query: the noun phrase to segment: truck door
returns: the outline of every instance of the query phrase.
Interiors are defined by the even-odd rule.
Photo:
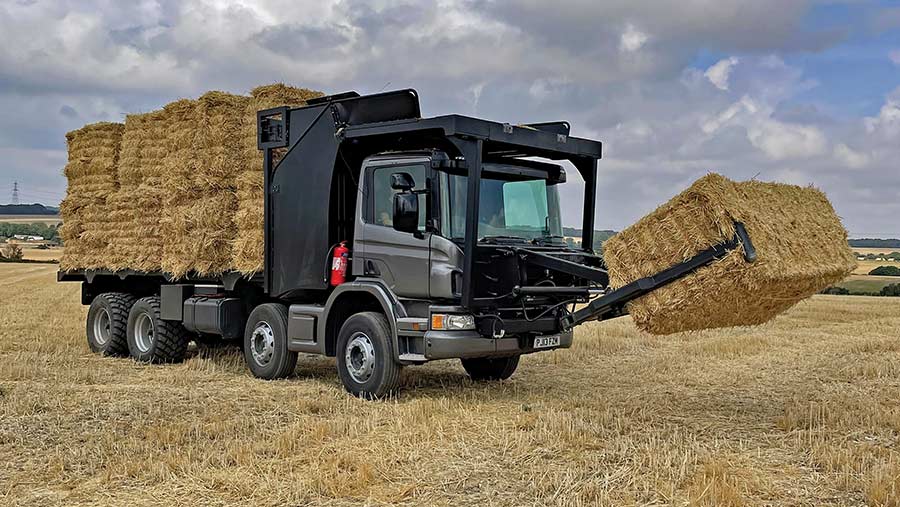
[[[366,208],[363,216],[362,233],[355,246],[356,255],[362,255],[364,272],[368,276],[379,276],[400,297],[429,297],[429,264],[430,254],[429,241],[430,233],[426,233],[427,198],[425,193],[419,195],[419,233],[415,234],[398,231],[393,228],[393,195],[397,192],[390,187],[391,175],[402,171],[411,175],[415,184],[414,190],[426,190],[431,170],[429,160],[420,158],[412,161],[374,161],[366,169]]]

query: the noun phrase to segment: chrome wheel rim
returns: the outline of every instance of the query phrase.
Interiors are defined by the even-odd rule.
[[[93,332],[95,340],[98,345],[102,346],[109,342],[111,331],[111,317],[107,309],[101,309],[97,314],[93,323]]]
[[[371,377],[375,370],[375,352],[373,344],[371,340],[365,333],[358,332],[353,335],[349,341],[345,351],[345,362],[348,372],[353,380],[359,383],[364,383]]]
[[[264,366],[270,363],[274,355],[275,345],[275,340],[274,333],[270,325],[266,322],[259,322],[255,328],[251,336],[250,345],[251,354],[254,360],[259,366]]]
[[[153,323],[150,315],[145,312],[141,312],[135,320],[133,337],[134,337],[135,344],[139,351],[143,353],[149,352],[152,347],[154,338],[154,332]]]

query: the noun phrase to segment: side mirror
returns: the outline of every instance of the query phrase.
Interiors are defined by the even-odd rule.
[[[413,189],[415,185],[414,181],[412,177],[409,173],[401,172],[391,174],[391,181],[390,185],[392,189],[397,190],[404,191],[408,191]]]
[[[418,231],[419,213],[419,198],[417,194],[411,193],[398,193],[393,196],[393,228],[401,232],[414,233]]]

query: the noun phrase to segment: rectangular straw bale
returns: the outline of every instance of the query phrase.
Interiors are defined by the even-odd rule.
[[[148,272],[161,272],[161,254],[163,247],[160,231],[160,213],[162,209],[161,203],[164,197],[164,191],[157,187],[141,184],[136,186],[128,187],[123,186],[108,199],[109,217],[111,233],[107,268],[114,271],[129,269]]]
[[[169,212],[173,222],[171,226],[179,235],[168,239],[166,243],[163,264],[164,271],[178,277],[193,272],[200,274],[217,274],[228,270],[231,254],[230,244],[234,234],[233,221],[221,210],[230,210],[236,208],[234,193],[224,192],[216,195],[198,196],[188,203],[177,205]]]
[[[61,236],[66,247],[59,266],[64,270],[104,267],[108,251],[109,233],[109,220],[107,197],[117,190],[117,179],[116,168],[124,125],[116,123],[102,122],[89,125],[67,134],[69,161],[63,171],[69,182],[67,194],[60,207],[63,221]]]
[[[288,86],[280,83],[254,88],[243,116],[241,140],[241,171],[236,180],[237,211],[234,217],[236,228],[236,235],[232,247],[232,269],[248,275],[262,271],[264,250],[263,213],[264,192],[263,185],[263,156],[257,145],[257,111],[281,106],[297,107],[305,104],[308,99],[324,96],[321,92]]]
[[[628,309],[638,327],[655,335],[702,329],[761,324],[822,289],[847,277],[855,267],[855,258],[847,242],[847,233],[826,196],[820,190],[789,185],[751,181],[737,183],[717,174],[710,174],[695,182],[692,186],[633,225],[609,239],[604,245],[604,259],[609,271],[611,287],[617,288],[642,277],[649,276],[685,260],[710,247],[734,237],[734,221],[743,222],[759,257],[755,263],[745,262],[742,248],[736,249],[717,262],[630,303]]]
[[[179,277],[191,269],[189,265],[182,257],[182,252],[187,248],[178,242],[189,240],[185,227],[184,217],[179,213],[183,206],[197,195],[197,191],[192,182],[192,176],[199,166],[196,154],[198,129],[196,115],[197,105],[195,100],[183,99],[167,104],[163,109],[167,125],[165,140],[166,151],[159,167],[161,175],[161,185],[164,191],[163,212],[160,223],[163,246],[161,258],[161,270]]]

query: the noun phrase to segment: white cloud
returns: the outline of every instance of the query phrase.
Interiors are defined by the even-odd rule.
[[[870,164],[871,158],[868,154],[854,150],[842,142],[834,147],[833,153],[835,158],[844,166],[853,169],[860,169]]]
[[[709,116],[701,122],[701,131],[710,136],[728,125],[744,129],[751,144],[765,154],[769,159],[777,161],[799,158],[807,158],[822,155],[827,150],[828,142],[826,135],[817,126],[782,122],[773,118],[774,105],[766,101],[765,90],[761,90],[758,98],[745,95],[714,116]]]
[[[824,133],[817,128],[812,126],[790,124],[772,120],[764,120],[756,123],[748,128],[747,135],[752,144],[763,152],[771,159],[776,161],[797,158],[808,158],[820,155],[826,151],[828,143]]]
[[[711,83],[722,91],[729,89],[729,78],[733,67],[740,62],[737,57],[730,57],[721,60],[708,68],[704,74]]]
[[[619,49],[623,52],[633,52],[642,48],[649,41],[649,36],[645,33],[637,29],[629,23],[620,38]]]
[[[881,132],[889,136],[900,133],[900,86],[892,92],[887,97],[884,104],[876,117],[868,117],[863,120],[864,125],[868,133],[872,133]]]
[[[759,109],[753,99],[746,95],[738,101],[732,104],[713,118],[705,120],[701,126],[704,133],[711,134],[733,120],[741,114],[752,115],[756,113]]]
[[[892,62],[896,65],[900,65],[900,49],[896,50],[893,50],[889,52],[888,56],[891,61]]]
[[[471,93],[472,99],[472,109],[473,113],[477,114],[479,102],[485,86],[485,82],[476,83],[467,90]]]
[[[529,95],[538,101],[543,101],[553,97],[561,97],[565,90],[565,87],[571,84],[571,80],[564,78],[541,78],[533,81],[528,90]]]

